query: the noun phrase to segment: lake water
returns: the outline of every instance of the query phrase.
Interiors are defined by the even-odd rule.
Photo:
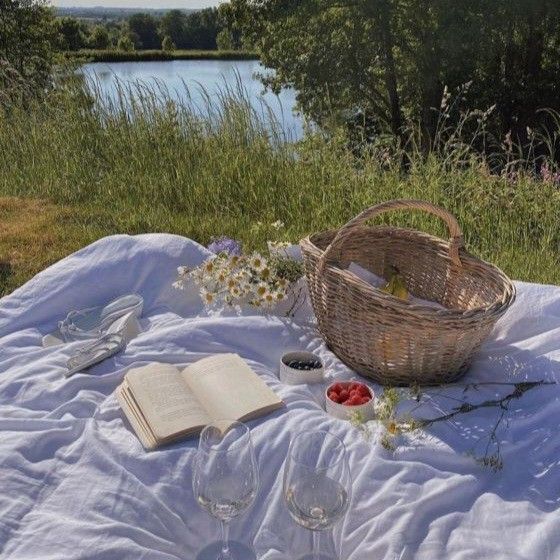
[[[189,96],[194,106],[203,110],[205,91],[211,98],[215,98],[227,87],[237,89],[240,84],[253,108],[261,115],[266,116],[268,106],[288,137],[292,139],[300,138],[303,133],[303,125],[301,117],[294,113],[295,95],[294,90],[283,90],[279,96],[263,91],[263,85],[254,74],[265,71],[258,61],[252,60],[177,60],[173,61],[158,61],[95,63],[86,64],[81,69],[86,76],[96,79],[103,94],[114,97],[118,82],[127,83],[138,81],[148,84],[162,84],[173,99],[186,101]]]

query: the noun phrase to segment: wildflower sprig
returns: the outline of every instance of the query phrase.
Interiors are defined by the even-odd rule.
[[[503,469],[503,459],[501,453],[501,442],[497,435],[498,429],[506,421],[511,404],[517,401],[527,392],[543,386],[556,383],[542,379],[537,381],[507,382],[501,381],[446,385],[463,388],[463,399],[459,400],[454,397],[440,393],[441,387],[420,389],[417,385],[406,389],[386,386],[382,394],[375,403],[376,419],[384,428],[379,441],[384,448],[390,451],[396,451],[403,436],[422,430],[426,430],[439,422],[451,422],[454,418],[482,409],[496,409],[498,413],[488,433],[480,438],[487,441],[482,455],[476,453],[474,448],[467,453],[478,464],[495,472]],[[435,396],[445,397],[454,403],[449,411],[430,418],[414,418],[411,413]],[[484,386],[509,387],[511,391],[500,398],[492,398],[479,402],[471,403],[466,399],[470,391],[476,392]],[[370,430],[363,418],[354,415],[351,419],[352,424],[361,431],[366,439],[370,438]],[[414,401],[418,404],[406,414],[399,414],[398,407],[405,401]]]
[[[293,284],[303,275],[301,264],[286,258],[265,256],[258,252],[244,254],[236,241],[225,238],[219,240],[215,240],[211,246],[220,251],[209,258],[199,266],[191,270],[184,267],[178,268],[178,278],[174,285],[177,289],[184,289],[189,282],[193,282],[197,287],[204,304],[208,307],[218,308],[248,305],[261,308],[270,309],[287,299]]]

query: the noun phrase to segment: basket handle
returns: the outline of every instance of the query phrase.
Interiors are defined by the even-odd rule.
[[[342,227],[341,227],[333,240],[323,253],[319,263],[319,270],[322,271],[335,249],[340,248],[351,234],[353,230],[363,224],[365,221],[385,212],[395,210],[421,210],[432,214],[442,219],[447,225],[450,235],[450,240],[449,255],[451,259],[456,265],[461,266],[461,261],[459,255],[459,249],[463,247],[463,238],[461,229],[456,219],[452,214],[440,207],[434,205],[428,202],[416,200],[399,199],[382,203],[371,207],[365,210]]]

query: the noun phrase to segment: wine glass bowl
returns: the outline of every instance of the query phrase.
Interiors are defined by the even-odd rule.
[[[259,487],[259,475],[249,429],[242,423],[228,420],[224,420],[205,427],[201,433],[193,474],[193,488],[195,497],[199,505],[221,522],[223,543],[219,547],[212,543],[199,558],[211,558],[212,553],[215,560],[247,560],[255,556],[251,551],[239,543],[229,543],[229,523],[246,512],[254,502]],[[210,553],[208,548],[214,552]]]
[[[347,511],[351,497],[351,482],[345,447],[341,440],[328,432],[320,431],[306,431],[297,435],[291,443],[285,465],[283,491],[289,513],[298,524],[312,531],[314,535],[314,555],[305,558],[326,558],[318,553],[318,533],[331,528]]]

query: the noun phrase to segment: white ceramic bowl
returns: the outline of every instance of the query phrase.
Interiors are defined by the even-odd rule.
[[[309,384],[322,382],[324,378],[324,368],[321,359],[314,353],[299,351],[289,352],[283,355],[280,361],[280,380],[284,383],[292,385],[301,384]],[[314,360],[321,362],[321,367],[310,370],[299,370],[286,365],[293,360],[303,361]]]
[[[375,416],[374,400],[375,396],[373,391],[370,387],[366,386],[369,391],[371,397],[370,401],[361,405],[347,406],[333,401],[328,397],[328,393],[334,384],[340,384],[346,387],[347,386],[354,382],[358,382],[364,385],[361,381],[355,380],[350,381],[340,381],[331,383],[327,388],[325,392],[326,411],[334,417],[344,420],[349,420],[352,413],[360,412],[365,421],[372,420]]]

